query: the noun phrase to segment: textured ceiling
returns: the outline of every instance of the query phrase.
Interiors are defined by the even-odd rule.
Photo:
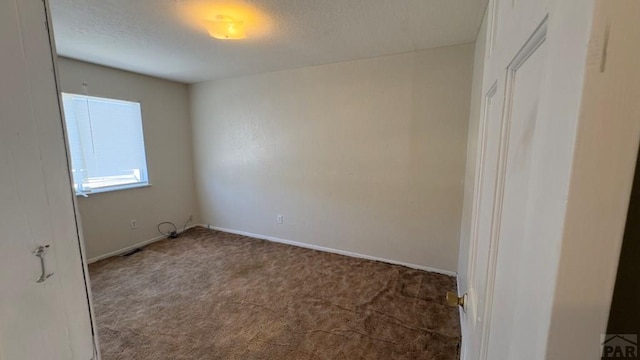
[[[239,0],[235,1],[173,0],[50,0],[58,53],[63,56],[187,83],[372,57],[474,41],[487,0]],[[215,40],[208,36],[203,20],[222,14],[244,21],[249,38],[244,40]]]

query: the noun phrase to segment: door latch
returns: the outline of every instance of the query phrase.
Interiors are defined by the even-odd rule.
[[[41,267],[41,275],[35,280],[39,283],[41,283],[45,281],[55,273],[51,273],[47,274],[45,266],[44,256],[45,256],[50,245],[46,244],[48,245],[42,245],[37,247],[33,252],[34,255],[39,258]]]

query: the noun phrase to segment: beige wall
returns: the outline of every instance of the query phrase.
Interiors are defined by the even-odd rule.
[[[141,102],[148,170],[151,187],[92,194],[88,198],[78,197],[78,201],[88,258],[93,258],[125,248],[158,236],[156,225],[162,221],[171,221],[181,227],[191,214],[197,222],[197,208],[194,189],[190,117],[187,85],[59,57],[58,64],[62,92],[85,94],[82,83],[87,83],[88,95]],[[138,228],[131,231],[129,222],[133,219],[137,220]]]
[[[457,268],[471,83],[473,67],[473,43],[389,56],[202,83],[191,86],[191,96],[196,174],[202,220],[215,226],[352,252],[454,272]],[[277,214],[284,215],[284,224],[276,223]]]

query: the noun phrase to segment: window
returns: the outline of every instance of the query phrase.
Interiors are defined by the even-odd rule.
[[[75,191],[80,195],[148,185],[148,181],[140,104],[133,102],[63,93],[62,98],[72,163],[72,172]]]

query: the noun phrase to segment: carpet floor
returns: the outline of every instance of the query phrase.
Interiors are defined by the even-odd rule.
[[[89,265],[99,339],[103,360],[222,359],[296,359],[410,359],[457,360],[460,335],[458,310],[444,306],[444,293],[455,289],[455,278],[384,263],[354,258],[291,246],[200,228],[192,228],[176,239],[159,241],[128,257],[114,257]]]

